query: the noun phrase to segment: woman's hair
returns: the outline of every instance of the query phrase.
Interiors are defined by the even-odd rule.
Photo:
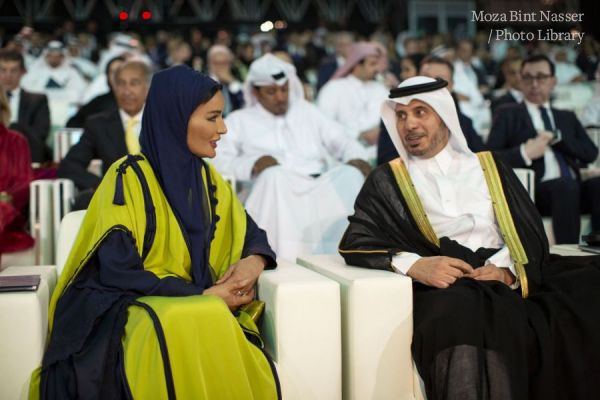
[[[403,57],[403,59],[408,59],[414,65],[418,75],[421,64],[426,55],[425,54],[417,53],[418,54],[414,54],[408,55]]]
[[[7,97],[4,91],[5,90],[0,90],[0,123],[4,125],[6,127],[8,127],[9,123],[10,123],[11,115],[10,105]]]

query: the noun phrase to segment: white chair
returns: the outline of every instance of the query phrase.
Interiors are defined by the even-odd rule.
[[[0,275],[29,275],[38,274],[42,277],[37,291],[0,293],[0,355],[0,399],[27,399],[29,380],[31,373],[41,362],[47,330],[47,315],[49,298],[56,283],[56,274],[54,266],[43,266],[29,267],[20,266],[16,267],[10,267],[2,271]]]
[[[36,180],[31,183],[30,188],[30,231],[35,241],[34,249],[35,255],[35,261],[31,265],[46,265],[54,263],[54,258],[53,195],[53,189],[54,185],[53,180]]]
[[[528,192],[533,202],[535,202],[535,174],[533,170],[524,168],[515,168],[513,170],[521,182]],[[542,217],[545,232],[550,246],[556,245],[556,242],[552,224],[552,217]],[[591,217],[588,213],[584,215],[581,215],[581,220],[580,237],[590,232],[591,230]],[[596,132],[597,136],[596,140],[600,141],[600,130]],[[600,156],[597,161],[600,160]]]
[[[283,396],[287,399],[321,399],[341,400],[341,335],[339,285],[326,277],[289,262],[281,262],[276,270],[264,272],[260,277],[258,287],[259,298],[266,300],[266,309],[263,318],[262,330],[267,350],[276,362],[280,376]],[[7,308],[13,310],[5,320],[1,318],[0,343],[18,343],[18,350],[2,354],[0,371],[11,368],[11,375],[0,374],[0,399],[26,398],[28,381],[31,372],[41,361],[46,332],[48,298],[51,293],[47,283],[46,288],[33,293],[36,298],[29,301],[39,305],[37,312],[31,312],[23,305],[8,298],[5,293],[0,294],[0,313]],[[86,211],[77,211],[67,214],[61,223],[57,241],[56,258],[56,271],[60,275]],[[11,322],[16,316],[25,314],[26,310],[29,324],[15,324]],[[39,331],[41,326],[43,335],[23,335],[26,330],[35,329]],[[26,352],[27,362],[20,360]]]
[[[71,147],[78,142],[83,132],[83,128],[62,128],[55,132],[54,139],[54,161],[59,162],[65,157]]]
[[[339,255],[312,255],[299,257],[297,263],[338,282],[341,290],[343,383],[343,398],[355,400],[406,399],[424,399],[424,391],[421,380],[412,361],[411,348],[413,329],[413,303],[411,279],[391,272],[347,266]]]

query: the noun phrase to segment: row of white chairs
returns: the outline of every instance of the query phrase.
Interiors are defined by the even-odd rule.
[[[54,263],[55,253],[55,244],[61,219],[71,210],[71,201],[75,192],[73,181],[66,179],[59,179],[47,180],[36,180],[30,183],[30,198],[29,207],[30,211],[29,230],[34,239],[34,248],[19,252],[2,254],[0,270],[9,266],[30,265],[46,265]]]

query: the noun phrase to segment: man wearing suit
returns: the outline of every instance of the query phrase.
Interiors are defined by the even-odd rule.
[[[554,64],[545,55],[536,55],[525,60],[521,67],[521,79],[524,98],[524,102],[520,104],[500,106],[493,121],[487,145],[490,149],[499,151],[513,168],[529,168],[535,170],[536,184],[535,202],[542,215],[551,215],[553,220],[553,229],[557,243],[579,243],[580,212],[591,212],[593,231],[600,229],[600,178],[594,178],[581,182],[579,168],[594,161],[598,155],[598,149],[591,140],[573,112],[554,109],[549,106],[550,95],[556,83]]]
[[[501,105],[508,104],[513,104],[520,103],[523,99],[523,95],[520,88],[521,83],[520,80],[520,72],[522,61],[520,58],[505,58],[501,65],[501,69],[504,80],[504,94],[492,100],[490,106],[493,117],[496,111]]]
[[[117,160],[127,154],[139,152],[139,136],[144,105],[150,82],[151,74],[149,66],[142,61],[133,60],[125,62],[115,73],[115,95],[118,108],[91,116],[87,120],[84,126],[84,132],[79,142],[72,147],[60,164],[57,176],[73,180],[78,189],[82,191],[75,201],[75,209],[86,208],[95,189],[102,179],[87,170],[88,166],[93,159],[101,159],[104,172]]]
[[[451,93],[454,100],[461,129],[463,132],[470,150],[474,152],[484,151],[486,148],[481,138],[474,128],[471,119],[462,113],[459,108],[457,99],[452,91],[454,85],[453,80],[453,65],[448,61],[442,58],[433,56],[429,56],[423,60],[419,69],[419,74],[426,77],[443,79],[448,82],[447,88]],[[391,140],[389,135],[382,131],[379,137],[377,153],[377,164],[379,165],[391,161],[399,156],[397,151]],[[381,124],[382,130],[386,127]]]
[[[242,83],[235,79],[232,72],[232,66],[234,55],[228,47],[223,45],[212,45],[207,52],[207,74],[213,79],[222,84],[222,91],[225,101],[223,116],[227,116],[231,112],[243,107],[244,103]]]
[[[32,93],[20,88],[21,79],[26,72],[23,55],[15,50],[0,50],[0,86],[6,93],[9,100],[12,115],[9,128],[21,133],[28,139],[32,162],[41,163],[51,160],[50,150],[46,143],[50,128],[50,116],[47,98],[45,95]]]

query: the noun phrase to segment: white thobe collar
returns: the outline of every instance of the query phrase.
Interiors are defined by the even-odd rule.
[[[432,173],[437,174],[447,175],[450,169],[452,163],[457,154],[455,150],[450,146],[446,145],[439,153],[432,157],[427,159],[423,159],[418,157],[413,156],[409,156],[409,162],[414,164],[418,166],[421,170]]]

